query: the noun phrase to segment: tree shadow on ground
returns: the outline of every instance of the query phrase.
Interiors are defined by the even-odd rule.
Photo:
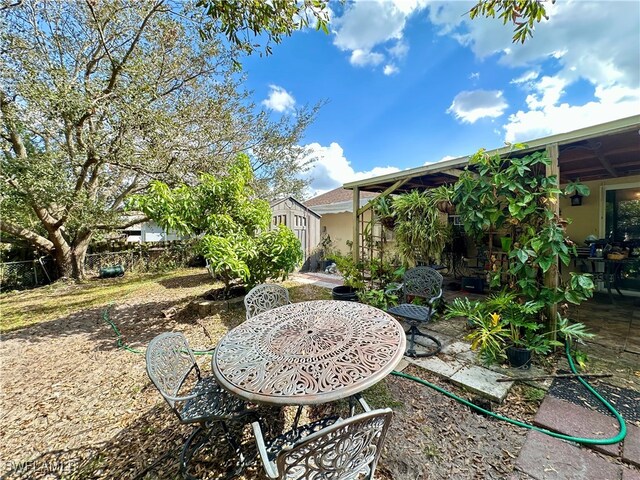
[[[117,333],[108,321],[112,321],[123,337],[123,341],[135,348],[146,345],[153,337],[162,332],[177,329],[182,329],[181,325],[195,324],[198,316],[189,305],[188,299],[179,300],[157,301],[135,304],[118,305],[115,301],[112,305],[96,307],[67,315],[58,319],[49,321],[4,334],[3,341],[18,339],[33,343],[51,339],[79,335],[94,343],[95,350],[118,349]]]
[[[35,478],[106,479],[155,479],[180,478],[179,460],[183,445],[197,426],[181,425],[164,402],[155,406],[139,415],[128,425],[107,441],[94,445],[50,451],[26,461],[4,464],[10,468],[2,478],[9,480],[23,480]],[[238,467],[238,455],[231,449],[221,428],[213,427],[209,444],[195,455],[188,470],[198,478],[209,479],[234,478]],[[240,444],[240,449],[249,461],[244,478],[251,479],[264,479],[257,461],[255,444],[249,423],[230,424],[233,437]],[[278,411],[271,408],[260,411],[261,423],[271,431],[282,431],[284,418]],[[247,421],[256,418],[247,416]]]
[[[197,287],[198,285],[209,284],[213,287],[217,284],[223,285],[219,282],[213,280],[208,272],[201,273],[195,274],[186,278],[182,277],[175,278],[175,277],[163,279],[158,282],[159,284],[168,289],[189,288]]]

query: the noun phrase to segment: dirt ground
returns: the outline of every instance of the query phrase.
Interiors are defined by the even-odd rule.
[[[106,305],[84,309],[3,335],[1,344],[0,439],[0,473],[4,478],[141,479],[178,477],[178,452],[192,428],[180,425],[147,378],[144,356],[117,348],[114,331],[103,321]],[[376,478],[393,479],[445,479],[508,478],[524,439],[525,431],[472,412],[466,407],[432,390],[402,378],[390,376],[365,396],[373,406],[391,406],[395,413]],[[156,334],[171,330],[184,332],[193,348],[210,349],[225,333],[245,319],[242,307],[201,318],[190,302],[212,288],[210,277],[200,269],[162,279],[125,298],[113,298],[108,313],[130,346],[141,351]],[[539,399],[527,400],[526,392],[516,391],[501,412],[529,422],[538,407]],[[288,283],[293,301],[329,297],[329,291],[317,287]],[[223,470],[226,460],[223,447],[210,464],[203,463],[211,479]],[[345,405],[329,405],[318,411],[310,411],[310,417],[341,409]],[[244,473],[247,479],[265,479],[257,466]],[[210,371],[210,356],[200,356],[199,360],[205,373]],[[61,293],[52,287],[47,295],[55,298]],[[409,373],[425,376],[409,369]]]

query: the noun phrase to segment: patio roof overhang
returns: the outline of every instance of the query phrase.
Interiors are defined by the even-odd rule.
[[[593,126],[573,131],[524,142],[528,147],[515,153],[511,147],[505,147],[489,151],[490,154],[511,155],[522,155],[554,145],[558,147],[558,162],[561,184],[580,178],[581,181],[622,177],[640,173],[640,114]],[[395,193],[402,193],[418,188],[423,189],[454,182],[468,163],[470,155],[449,160],[429,164],[419,167],[349,183],[342,185],[346,189],[353,189],[357,187],[360,191],[383,192],[391,190]]]

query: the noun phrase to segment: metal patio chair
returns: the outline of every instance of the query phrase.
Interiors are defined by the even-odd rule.
[[[280,306],[286,305],[290,303],[288,290],[282,286],[274,284],[259,284],[248,292],[244,299],[246,310],[246,319],[249,319],[258,314]]]
[[[272,442],[265,443],[259,421],[252,424],[259,454],[266,473],[270,478],[286,480],[310,480],[314,479],[333,480],[341,480],[372,479],[382,450],[384,439],[392,417],[392,410],[388,408],[363,413],[344,420],[331,417],[292,430],[276,438]]]
[[[404,319],[409,323],[410,327],[406,334],[410,336],[406,355],[413,357],[423,357],[435,355],[441,350],[441,344],[438,339],[419,330],[418,325],[427,323],[431,320],[442,297],[443,293],[442,287],[443,281],[442,275],[430,267],[421,266],[412,268],[406,271],[403,277],[402,291],[405,303],[388,309],[388,313]],[[426,337],[435,343],[435,348],[427,352],[417,353],[415,347],[415,336]],[[419,305],[408,303],[413,298],[422,298],[427,305]]]
[[[159,335],[152,339],[146,350],[146,367],[148,375],[153,383],[182,424],[197,424],[198,428],[192,433],[183,448],[180,457],[180,470],[182,475],[188,478],[192,478],[187,472],[189,462],[194,453],[210,440],[213,432],[219,427],[234,451],[240,452],[229,432],[227,421],[241,422],[245,416],[253,412],[244,401],[222,389],[212,376],[203,378],[185,336],[181,333],[168,332]],[[195,375],[196,385],[186,394],[181,394],[183,386],[191,374]],[[254,418],[248,418],[246,424]]]

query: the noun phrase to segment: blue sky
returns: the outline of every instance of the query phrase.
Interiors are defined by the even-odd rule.
[[[302,141],[310,156],[319,160],[308,174],[311,179],[310,196],[351,181],[471,153],[480,148],[497,148],[507,142],[530,140],[640,113],[640,1],[559,0],[548,8],[550,19],[537,26],[533,37],[523,45],[511,43],[512,28],[498,20],[470,19],[465,14],[473,4],[459,1],[441,3],[424,0],[365,0],[332,6],[331,35],[309,30],[298,32],[275,47],[270,57],[251,56],[243,62],[249,88],[254,90],[254,99],[276,117],[289,114],[302,105],[327,101]]]

